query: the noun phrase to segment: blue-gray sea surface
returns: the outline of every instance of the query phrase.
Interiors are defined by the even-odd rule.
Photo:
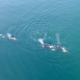
[[[20,0],[0,0],[0,33],[1,33],[5,36],[0,36],[0,80],[80,80],[80,0]],[[60,35],[60,42],[63,46],[67,47],[66,48],[70,53],[71,54],[60,52],[62,51],[52,51],[48,49],[44,49],[40,44],[38,41],[38,38],[44,38],[45,36],[44,42],[46,43],[50,43],[55,44],[57,43],[55,35],[57,33],[61,34]],[[17,38],[17,41],[9,40],[6,35],[6,33],[10,33]]]

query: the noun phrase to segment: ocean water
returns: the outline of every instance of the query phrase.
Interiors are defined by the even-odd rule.
[[[22,0],[24,1],[16,0],[0,0],[0,33],[1,33],[5,36],[0,36],[0,80],[80,80],[80,1],[78,0]],[[55,35],[57,33],[61,34],[60,35],[60,42],[63,46],[67,47],[66,48],[70,53],[71,54],[60,52],[62,51],[52,51],[48,49],[44,49],[40,44],[38,41],[38,38],[45,38],[44,41],[46,43],[50,43],[55,44],[57,43]],[[16,41],[10,40],[7,38],[6,33],[10,33],[18,39]]]

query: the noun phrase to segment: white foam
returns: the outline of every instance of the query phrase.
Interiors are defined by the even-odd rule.
[[[5,38],[4,34],[3,36],[2,34],[2,38]]]
[[[64,48],[66,47],[62,47],[62,51],[65,52],[69,52]]]
[[[55,51],[55,49],[53,47],[51,50]]]
[[[1,34],[0,34],[1,37],[3,35]]]
[[[18,40],[14,37],[10,37],[9,39],[14,40]]]

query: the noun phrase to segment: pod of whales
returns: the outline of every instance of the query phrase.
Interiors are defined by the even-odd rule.
[[[56,35],[57,44],[53,45],[51,43],[47,44],[49,43],[44,43],[44,39],[40,38],[39,37],[38,41],[41,45],[43,47],[47,49],[53,50],[53,51],[57,50],[61,50],[63,52],[68,52],[69,53],[64,46],[61,46],[59,38],[59,34],[57,32]],[[16,37],[14,37],[11,33],[7,33],[6,36],[1,33],[0,36],[3,38],[7,37],[9,40],[17,40]]]

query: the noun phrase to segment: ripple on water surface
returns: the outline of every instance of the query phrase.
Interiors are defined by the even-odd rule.
[[[66,1],[63,5],[64,1],[58,2],[60,1],[56,2],[51,0],[48,5],[48,0],[36,0],[36,2],[34,1],[30,1],[26,2],[20,1],[21,2],[16,1],[2,2],[1,6],[2,10],[0,10],[1,16],[0,15],[1,21],[1,26],[3,26],[3,28],[0,28],[2,30],[5,36],[7,32],[9,32],[14,35],[17,39],[17,41],[9,41],[6,36],[4,40],[3,40],[1,44],[3,44],[0,51],[4,54],[0,54],[1,56],[0,60],[1,66],[2,77],[0,77],[4,80],[7,79],[9,80],[9,76],[11,80],[12,80],[11,78],[13,77],[13,80],[15,80],[15,75],[17,80],[27,80],[25,79],[32,80],[44,80],[42,79],[50,80],[54,79],[55,80],[77,80],[77,79],[76,77],[80,77],[78,76],[80,71],[79,70],[80,65],[78,64],[80,60],[78,56],[79,56],[79,54],[75,55],[76,52],[77,52],[78,54],[80,50],[79,49],[76,51],[75,48],[73,44],[75,41],[71,39],[72,37],[73,32],[75,33],[74,36],[75,34],[74,38],[78,33],[79,31],[76,27],[75,30],[73,28],[73,27],[75,23],[78,28],[79,24],[79,19],[78,19],[71,15],[75,15],[71,13],[75,12],[74,11],[73,7],[74,8],[76,9],[73,5],[77,6],[71,1]],[[61,44],[65,45],[67,48],[71,53],[72,54],[68,54],[57,51],[53,51],[45,49],[43,49],[38,41],[38,38],[45,38],[44,41],[46,43],[50,43],[51,41],[53,45],[54,44],[56,43],[55,33],[58,32],[60,33],[60,38]],[[78,22],[75,22],[75,18],[77,21]],[[80,40],[78,39],[77,39],[76,42]],[[76,46],[79,44],[77,43],[75,45]],[[4,22],[6,24],[3,24],[3,20]],[[53,6],[53,2],[55,3]],[[76,29],[77,31],[76,33],[75,31]],[[73,77],[71,76],[77,76],[75,77]],[[37,3],[36,5],[34,4]],[[69,31],[70,33],[67,32]],[[80,37],[79,35],[78,37]],[[6,4],[8,5],[5,5]],[[3,42],[4,41],[6,42]],[[18,77],[19,76],[21,77]]]

